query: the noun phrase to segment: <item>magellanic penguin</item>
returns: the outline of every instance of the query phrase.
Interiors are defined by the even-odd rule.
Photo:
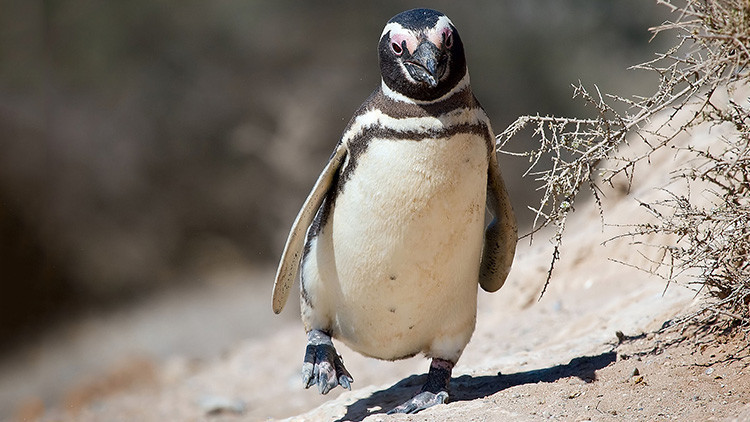
[[[308,340],[302,371],[305,388],[316,384],[323,395],[338,385],[348,389],[353,380],[331,342],[333,337],[366,356],[392,361],[421,353],[432,359],[425,386],[415,397],[391,411],[414,412],[446,401],[451,371],[469,341],[475,326],[478,283],[487,292],[501,288],[510,270],[517,240],[516,222],[498,165],[490,121],[471,91],[461,37],[449,18],[436,10],[416,9],[400,13],[385,24],[378,46],[382,83],[354,114],[292,226],[276,275],[273,296],[273,310],[280,313],[299,271],[301,278],[301,312]],[[486,208],[495,216],[485,228]]]

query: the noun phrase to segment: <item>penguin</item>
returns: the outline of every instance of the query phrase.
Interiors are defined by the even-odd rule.
[[[413,9],[398,14],[386,23],[378,44],[381,84],[355,112],[292,225],[276,274],[272,299],[274,312],[280,313],[299,272],[301,315],[308,341],[301,372],[305,388],[316,385],[322,395],[339,385],[350,390],[353,379],[331,341],[335,338],[361,354],[383,360],[396,360],[422,354],[431,360],[426,383],[413,397],[390,413],[413,413],[447,401],[451,372],[475,330],[478,286],[491,293],[503,286],[513,260],[517,239],[516,221],[498,164],[490,120],[471,90],[462,40],[450,18],[432,9]],[[486,211],[494,218],[486,227]]]

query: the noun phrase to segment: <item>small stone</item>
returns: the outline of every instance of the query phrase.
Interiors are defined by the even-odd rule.
[[[199,399],[198,404],[206,415],[214,415],[224,413],[244,414],[246,410],[246,403],[242,400],[238,398],[231,398],[222,396],[206,395]]]
[[[637,376],[640,375],[639,369],[636,367],[632,370],[631,377]]]
[[[707,375],[711,375],[714,372],[714,368],[708,368],[705,370],[705,374]]]

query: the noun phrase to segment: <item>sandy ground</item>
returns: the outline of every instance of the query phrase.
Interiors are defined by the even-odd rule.
[[[159,298],[122,314],[85,319],[38,343],[34,353],[23,353],[2,366],[0,414],[5,419],[64,421],[249,421],[287,419],[294,421],[418,421],[449,420],[464,421],[609,420],[750,421],[750,350],[746,331],[726,337],[718,325],[703,331],[683,324],[662,329],[699,308],[703,298],[683,284],[672,284],[667,290],[663,281],[616,260],[647,268],[651,264],[625,236],[602,247],[602,242],[622,232],[621,224],[647,217],[634,198],[645,200],[656,193],[650,188],[663,185],[677,157],[672,153],[652,156],[652,169],[627,195],[623,189],[611,191],[603,201],[607,225],[602,225],[597,208],[580,203],[569,221],[562,255],[547,293],[539,300],[551,253],[546,234],[540,232],[532,246],[522,241],[509,280],[497,294],[480,293],[476,332],[453,373],[450,402],[414,415],[384,415],[385,411],[413,396],[420,386],[429,361],[419,357],[397,362],[383,362],[365,358],[339,344],[338,349],[354,378],[353,391],[337,389],[325,397],[302,387],[299,373],[306,340],[293,305],[275,317],[270,306],[272,271],[236,274],[182,295]]]
[[[43,412],[35,399],[22,400],[14,412],[18,418],[44,415],[44,420],[99,421],[137,420],[144,421],[183,420],[247,421],[283,419],[311,421],[350,420],[384,421],[473,420],[477,421],[510,420],[750,420],[750,352],[745,339],[724,337],[721,333],[696,333],[684,327],[686,336],[677,328],[659,331],[665,323],[696,309],[700,302],[693,291],[675,284],[665,291],[664,284],[643,272],[611,261],[633,257],[626,240],[601,248],[600,241],[611,235],[599,223],[596,210],[582,210],[570,226],[570,237],[552,285],[538,302],[550,251],[545,241],[521,245],[516,265],[507,285],[496,294],[481,293],[476,333],[454,371],[451,402],[414,415],[385,416],[383,412],[409,398],[420,386],[429,361],[419,357],[399,362],[383,362],[365,358],[339,344],[339,349],[355,379],[353,392],[335,391],[326,396],[302,388],[299,373],[305,338],[292,306],[279,317],[271,317],[268,285],[246,290],[231,291],[254,305],[246,308],[248,317],[255,315],[266,327],[254,337],[238,343],[219,356],[195,360],[178,354],[148,359],[132,359],[64,392],[62,405]],[[130,325],[160,326],[158,314],[151,315],[157,322],[115,324],[111,330],[123,332]],[[221,322],[212,321],[215,331],[232,329]],[[211,311],[222,313],[220,302]],[[208,309],[198,308],[193,310],[207,315]],[[227,311],[237,308],[227,301]],[[205,333],[194,333],[197,340]]]

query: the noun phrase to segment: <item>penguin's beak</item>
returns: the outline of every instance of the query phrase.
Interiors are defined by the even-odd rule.
[[[412,77],[416,80],[432,88],[436,87],[445,71],[445,53],[442,51],[430,41],[425,40],[420,43],[415,51],[409,59],[405,61],[406,68]]]

